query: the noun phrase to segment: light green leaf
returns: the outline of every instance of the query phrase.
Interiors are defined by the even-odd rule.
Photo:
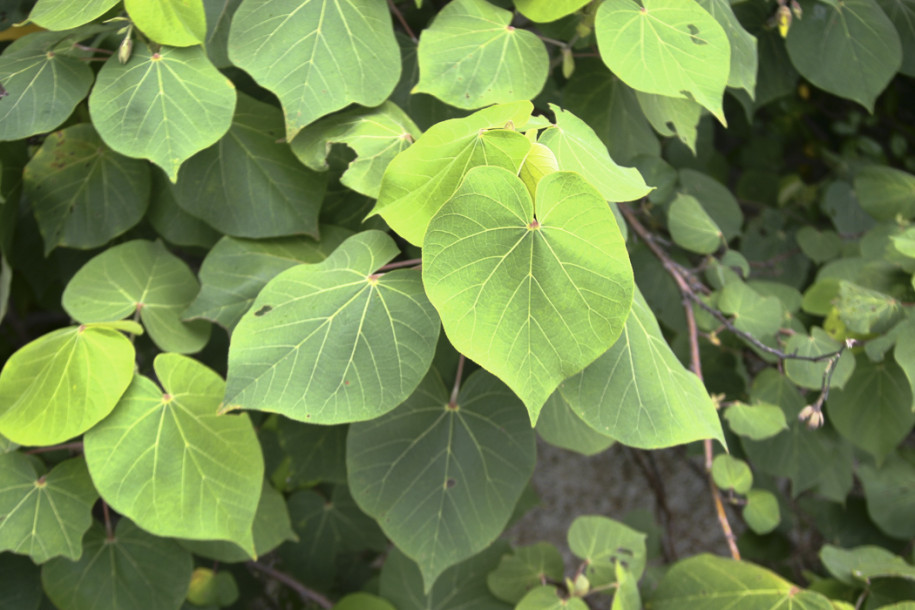
[[[145,162],[124,157],[110,150],[101,140],[90,124],[82,123],[51,133],[26,166],[23,173],[25,194],[30,201],[44,241],[46,255],[57,246],[87,249],[99,247],[137,224],[145,214],[150,192],[150,171]]]
[[[689,98],[678,98],[636,91],[637,100],[645,116],[649,121],[656,132],[665,137],[677,136],[695,155],[696,149],[697,128],[702,114],[702,106]]]
[[[40,564],[60,555],[76,561],[83,553],[82,538],[92,521],[91,509],[98,497],[82,457],[60,462],[50,473],[39,472],[30,457],[18,451],[0,455],[0,550],[29,555],[35,563]]]
[[[837,579],[850,586],[860,586],[862,582],[867,583],[873,578],[889,577],[915,580],[915,566],[910,565],[902,558],[881,547],[868,545],[860,546],[850,549],[843,549],[826,543],[820,551],[819,556],[827,570]]]
[[[631,266],[615,218],[601,195],[576,172],[554,172],[541,179],[534,204],[520,179],[502,168],[482,167],[471,169],[453,198],[445,204],[429,225],[423,250],[423,283],[431,302],[439,310],[446,333],[456,349],[506,382],[526,404],[533,425],[543,404],[562,380],[582,370],[618,339],[631,306],[633,286]]]
[[[446,5],[437,15],[430,26],[423,30],[418,46],[419,80],[412,93],[428,93],[457,108],[471,109],[522,99],[532,99],[538,95],[543,87],[549,71],[549,57],[543,42],[532,32],[511,27],[512,13],[482,0],[454,0]]]
[[[160,236],[169,243],[181,246],[193,246],[210,250],[222,235],[200,219],[189,214],[179,207],[175,199],[173,186],[163,172],[157,170],[153,177],[153,192],[146,218]]]
[[[559,593],[556,587],[546,585],[537,587],[528,592],[520,602],[515,606],[515,610],[588,610],[589,606],[582,599],[573,597],[565,600]]]
[[[738,20],[728,0],[698,0],[699,4],[714,17],[723,28],[728,38],[730,46],[730,68],[727,85],[732,88],[745,90],[751,98],[755,98],[756,82],[758,67],[758,60],[756,38],[746,31]]]
[[[869,166],[856,173],[854,181],[854,192],[862,208],[872,217],[877,220],[888,221],[894,220],[898,216],[908,219],[915,218],[915,175],[894,168],[883,166]]]
[[[530,589],[538,586],[546,579],[556,582],[561,582],[564,575],[564,566],[563,557],[555,546],[546,542],[541,542],[528,546],[516,547],[511,554],[503,555],[497,568],[487,575],[487,585],[494,596],[511,604],[517,604]]]
[[[614,595],[611,610],[639,610],[643,607],[637,579],[633,576],[631,572],[624,564],[617,562],[616,566],[616,573],[617,589]]]
[[[816,2],[805,0],[801,2],[804,18],[794,21],[787,36],[786,45],[792,63],[803,76],[816,86],[828,92],[857,102],[872,112],[875,99],[883,90],[900,67],[902,60],[902,49],[896,29],[874,0],[844,0],[840,2]]]
[[[777,297],[764,297],[741,281],[733,281],[724,286],[719,297],[718,306],[722,313],[734,316],[733,323],[736,328],[747,333],[760,340],[774,335],[782,325],[782,306]]]
[[[574,520],[568,532],[568,542],[571,552],[586,562],[587,566],[585,573],[593,587],[605,585],[615,582],[615,565],[620,562],[625,563],[636,580],[640,578],[645,568],[646,558],[645,534],[637,531],[617,521],[601,516],[580,516]]]
[[[858,359],[856,368],[845,389],[830,392],[827,404],[827,413],[838,432],[852,443],[874,455],[879,463],[907,436],[915,423],[915,414],[912,410],[913,396],[910,386],[901,368],[889,359],[875,364],[865,357]]]
[[[579,375],[564,382],[560,391],[575,413],[593,428],[629,446],[649,449],[672,446],[706,438],[716,438],[724,445],[724,436],[717,413],[707,391],[698,377],[686,370],[671,350],[649,306],[637,288],[632,308],[621,337],[615,345]]]
[[[608,67],[627,84],[637,90],[678,98],[690,97],[709,110],[724,124],[724,116],[722,106],[723,94],[728,81],[731,58],[730,44],[726,33],[716,20],[698,4],[684,0],[643,0],[641,6],[633,0],[607,0],[598,8],[595,24],[595,32],[601,57]]]
[[[532,146],[519,171],[518,175],[524,184],[532,198],[535,196],[537,186],[540,181],[545,175],[558,171],[558,163],[554,154],[550,149],[540,143],[535,143]]]
[[[517,10],[523,15],[535,23],[545,23],[554,21],[571,14],[588,4],[588,0],[516,0],[514,4]]]
[[[431,372],[416,391],[401,407],[379,419],[351,425],[347,443],[347,467],[353,497],[365,512],[377,519],[397,547],[419,564],[426,592],[443,571],[488,547],[504,529],[535,465],[535,438],[520,401],[495,378],[480,370],[467,378],[455,405],[450,405],[448,393],[438,375]]]
[[[607,201],[617,202],[630,201],[644,197],[651,189],[645,182],[638,170],[619,166],[610,157],[605,147],[589,125],[570,112],[563,110],[551,103],[550,107],[556,118],[556,123],[541,134],[539,142],[550,148],[555,154],[561,170],[576,171],[595,187]]]
[[[266,11],[261,0],[244,0],[234,15],[229,36],[228,53],[232,62],[250,74],[263,87],[277,95],[284,109],[286,120],[286,140],[291,142],[300,130],[322,116],[354,103],[370,107],[379,105],[391,94],[400,76],[400,55],[387,5],[373,0],[345,0],[337,3],[326,0],[274,0]]]
[[[187,596],[187,602],[199,606],[215,606],[220,607],[233,605],[238,599],[239,595],[238,586],[232,573],[224,570],[215,573],[211,568],[197,567],[193,571],[189,590]]]
[[[162,350],[183,353],[192,353],[200,350],[209,339],[210,325],[203,321],[183,322],[178,318],[195,296],[199,286],[196,279],[185,263],[172,254],[159,242],[135,240],[109,248],[86,263],[71,279],[64,290],[62,301],[64,309],[75,319],[85,323],[118,320],[139,311],[139,317],[151,338]]]
[[[393,102],[387,101],[377,108],[355,108],[320,120],[302,131],[292,143],[292,151],[304,165],[315,171],[326,171],[329,167],[327,159],[333,144],[345,144],[356,153],[356,159],[352,161],[340,179],[341,184],[369,197],[378,198],[383,174],[390,161],[420,136],[421,132],[411,118]]]
[[[151,536],[123,517],[118,523],[115,534],[108,539],[101,524],[95,523],[85,537],[83,554],[78,563],[59,558],[45,564],[41,576],[44,589],[55,606],[72,610],[121,610],[125,608],[142,608],[146,610],[176,610],[184,600],[190,583],[193,564],[190,554],[173,541]]]
[[[910,539],[915,535],[915,521],[911,517],[915,509],[915,464],[897,455],[889,455],[879,468],[865,463],[859,468],[859,476],[864,488],[868,513],[872,520],[884,533],[895,538]]]
[[[363,592],[351,593],[340,599],[334,606],[334,610],[397,610],[387,600],[371,594]]]
[[[755,440],[762,440],[773,437],[788,428],[784,413],[778,406],[767,404],[748,405],[741,403],[736,403],[727,408],[724,415],[734,433]]]
[[[752,487],[753,481],[753,476],[748,464],[744,461],[727,454],[718,454],[714,459],[712,466],[712,476],[717,486],[726,491],[731,490],[738,494],[743,495],[747,494]]]
[[[915,0],[877,0],[877,2],[897,29],[901,43],[903,57],[900,72],[911,77],[915,77]]]
[[[40,578],[40,570],[30,559],[9,553],[5,553],[0,556],[0,607],[18,610],[38,610],[44,598]]]
[[[759,535],[768,534],[778,526],[781,520],[779,505],[776,496],[767,490],[753,489],[747,493],[746,504],[743,509],[742,515],[747,524],[753,532]]]
[[[118,512],[130,518],[145,530],[156,535],[201,540],[227,540],[241,547],[251,556],[255,556],[252,527],[262,486],[264,467],[260,446],[247,414],[227,415],[218,413],[225,386],[218,374],[193,359],[177,354],[161,354],[154,360],[154,368],[163,390],[147,377],[137,376],[113,413],[84,436],[84,450],[89,469],[102,497]]]
[[[53,130],[69,117],[77,105],[89,92],[93,82],[93,71],[86,63],[68,54],[65,49],[56,48],[60,40],[60,35],[30,34],[7,47],[0,58],[0,81],[8,94],[0,104],[0,141],[16,140]]]
[[[205,42],[207,30],[206,16],[202,0],[124,0],[125,8],[133,24],[148,37],[159,44],[180,47],[194,46]]]
[[[0,375],[0,434],[21,445],[48,446],[68,440],[88,430],[112,411],[134,375],[134,347],[121,332],[99,326],[61,328],[39,337],[14,353],[6,362]]]
[[[556,391],[548,398],[541,411],[536,426],[536,431],[541,438],[548,443],[555,446],[589,456],[602,452],[614,444],[614,439],[595,430],[583,421],[571,408],[560,392]]]
[[[378,269],[399,253],[391,237],[377,231],[365,231],[347,239],[324,262],[294,266],[275,277],[267,284],[234,330],[229,352],[229,369],[226,402],[230,407],[276,412],[306,423],[334,424],[375,418],[397,406],[414,391],[431,364],[440,324],[423,291],[419,271],[406,269],[377,274]]]
[[[857,333],[882,333],[887,331],[905,316],[902,304],[897,299],[878,291],[863,287],[849,281],[839,280],[838,298],[836,304],[840,318],[850,331]]]
[[[121,64],[114,54],[101,69],[89,100],[89,108],[92,121],[105,143],[115,151],[129,157],[148,159],[163,169],[172,182],[176,182],[180,166],[193,155],[213,144],[223,136],[230,127],[236,100],[235,86],[211,64],[201,47],[185,48],[162,47],[156,54],[139,43],[127,64]]]
[[[668,227],[675,243],[688,250],[703,254],[711,254],[720,248],[724,242],[724,237],[722,232],[715,222],[704,209],[697,199],[690,195],[678,193],[668,210]]]
[[[201,219],[222,233],[238,237],[265,238],[302,234],[317,237],[319,212],[326,188],[326,176],[304,169],[282,140],[283,126],[281,112],[274,107],[240,93],[231,128],[217,143],[188,160],[174,188],[176,201],[186,212]]]
[[[798,333],[792,335],[789,339],[784,348],[785,353],[806,357],[814,357],[837,352],[841,345],[820,327],[812,327],[810,336]],[[824,375],[829,359],[815,362],[794,359],[790,359],[785,362],[785,373],[789,379],[804,388],[819,390],[823,387]],[[851,352],[846,350],[835,363],[830,380],[829,387],[841,388],[845,386],[855,369],[855,357]]]
[[[891,236],[892,243],[897,251],[909,258],[915,258],[915,227],[909,227],[899,234]]]
[[[530,119],[533,106],[527,101],[485,108],[465,118],[447,120],[436,124],[427,131],[411,146],[394,158],[385,171],[377,203],[372,214],[380,214],[392,229],[412,244],[421,246],[430,220],[446,201],[452,197],[469,169],[481,165],[495,165],[516,173],[530,150],[531,143],[521,134],[510,129],[499,129],[508,125],[521,126]]]
[[[702,554],[677,562],[666,574],[645,605],[652,610],[721,610],[738,607],[742,610],[771,610],[784,607],[794,610],[834,610],[828,598],[816,592],[803,590],[766,569],[744,561],[737,561],[707,554]]]
[[[727,187],[707,174],[684,167],[678,172],[680,192],[694,197],[713,220],[719,228],[728,242],[740,234],[744,219],[742,211],[736,198]],[[749,275],[748,269],[744,275]]]
[[[42,27],[49,30],[66,30],[80,26],[90,22],[101,16],[116,4],[119,0],[38,0],[29,15],[29,20]]]
[[[183,315],[184,319],[203,318],[218,323],[231,332],[267,282],[281,272],[300,263],[317,263],[323,260],[350,235],[349,231],[331,226],[321,228],[322,238],[318,243],[307,237],[294,237],[257,241],[224,237],[208,252],[199,273],[202,286],[199,293]]]

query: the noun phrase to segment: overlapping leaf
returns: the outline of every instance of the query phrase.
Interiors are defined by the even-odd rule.
[[[326,0],[282,0],[272,2],[268,10],[260,0],[244,0],[234,15],[229,36],[228,51],[232,63],[250,73],[260,85],[277,95],[285,112],[287,141],[292,141],[301,129],[321,117],[353,103],[371,107],[379,105],[390,95],[400,77],[400,56],[387,5],[371,0],[345,0],[341,2]]]
[[[64,309],[75,319],[85,323],[120,319],[139,311],[139,317],[154,342],[163,350],[185,353],[197,352],[206,344],[210,331],[209,324],[203,321],[183,322],[178,318],[198,292],[198,282],[184,262],[173,255],[159,242],[135,240],[108,249],[91,260],[74,275],[64,291],[62,302]]]
[[[586,574],[592,586],[606,585],[615,581],[615,564],[624,562],[636,580],[640,578],[645,568],[647,550],[645,544],[646,535],[619,522],[602,516],[580,516],[574,520],[568,532],[568,542],[570,551],[586,562]]]
[[[720,248],[724,242],[723,233],[715,222],[704,209],[697,199],[691,195],[678,193],[668,210],[668,226],[674,242],[688,250],[702,254],[711,254]]]
[[[430,366],[438,335],[439,322],[423,291],[419,271],[406,269],[380,274],[376,271],[399,253],[391,237],[377,231],[365,231],[347,239],[322,263],[292,267],[269,281],[234,330],[229,353],[229,370],[226,402],[230,407],[277,412],[306,423],[332,424],[371,419],[393,409],[411,394]]]
[[[134,347],[126,337],[108,325],[99,324],[59,329],[36,339],[14,353],[6,362],[0,375],[0,434],[22,445],[51,445],[65,441],[86,431],[109,414],[130,383],[134,373]]]
[[[594,455],[603,451],[610,447],[614,442],[614,438],[602,434],[587,424],[573,411],[568,403],[557,389],[544,404],[536,425],[536,430],[539,436],[549,444],[585,455]]]
[[[379,419],[351,425],[347,446],[347,464],[352,495],[367,514],[376,518],[397,547],[418,563],[427,592],[443,571],[488,547],[504,528],[533,469],[535,460],[534,436],[520,401],[503,384],[482,370],[468,377],[454,406],[449,406],[448,393],[437,374],[432,372],[403,406]]]
[[[305,237],[293,237],[264,241],[257,241],[225,237],[210,250],[201,267],[199,274],[202,285],[199,293],[183,315],[184,319],[205,318],[217,323],[231,331],[248,309],[261,289],[277,274],[300,263],[317,263],[325,259],[351,232],[328,225],[321,230],[322,238],[319,243]]]
[[[904,455],[891,455],[878,467],[868,464],[863,464],[859,470],[867,502],[867,511],[874,523],[885,533],[896,538],[909,539],[915,536],[915,522],[910,518],[915,508],[915,465],[912,461],[912,454]]]
[[[723,184],[709,175],[689,168],[679,169],[678,175],[679,183],[678,188],[679,192],[693,197],[698,200],[705,211],[714,221],[720,230],[725,240],[729,241],[740,234],[744,219],[743,213],[734,194]]]
[[[228,40],[231,21],[242,0],[204,0],[204,7],[206,14],[207,32],[205,45],[209,59],[216,67],[221,69],[232,65],[228,57]]]
[[[459,108],[474,109],[492,104],[534,98],[542,89],[549,70],[549,58],[544,44],[534,33],[511,27],[512,13],[483,0],[454,0],[440,11],[430,26],[423,30],[418,47],[418,57],[420,80],[412,91],[431,94],[449,104]]]
[[[44,598],[40,578],[40,569],[28,558],[8,553],[0,554],[0,607],[11,608],[18,610],[38,610]]]
[[[698,124],[703,112],[702,107],[693,100],[685,98],[678,98],[637,91],[636,96],[643,113],[657,133],[665,137],[675,136],[689,148],[695,154]]]
[[[730,45],[730,69],[727,83],[729,87],[745,90],[751,98],[755,98],[756,81],[758,69],[758,58],[756,44],[756,38],[746,31],[738,20],[728,0],[698,0],[699,4],[714,17],[723,28],[728,38]]]
[[[150,174],[148,165],[141,161],[124,157],[110,150],[101,140],[90,124],[78,124],[50,134],[26,166],[24,173],[25,192],[31,203],[44,240],[46,254],[58,246],[88,249],[101,246],[139,222],[148,206],[150,190]]]
[[[593,428],[627,445],[649,449],[676,445],[704,438],[715,438],[723,442],[723,433],[716,411],[702,382],[692,373],[686,370],[671,350],[663,336],[655,318],[640,292],[636,290],[631,312],[618,342],[581,373],[563,383],[560,391],[577,415]]]
[[[169,243],[182,246],[193,246],[211,249],[219,239],[221,234],[200,219],[190,215],[178,206],[174,196],[173,187],[163,172],[155,172],[153,179],[153,192],[148,213],[146,218],[159,235],[163,237]]]
[[[507,125],[522,126],[530,119],[533,106],[527,101],[485,108],[465,118],[447,120],[435,125],[425,132],[415,143],[392,160],[385,171],[376,207],[372,213],[381,215],[391,228],[414,245],[421,246],[430,220],[446,201],[451,198],[469,169],[481,165],[494,165],[517,173],[530,148],[530,142],[521,134],[503,127]]]
[[[718,306],[722,312],[733,316],[735,327],[761,340],[773,336],[782,324],[782,306],[777,297],[769,296],[764,297],[741,281],[732,281],[722,288],[718,302]]]
[[[116,4],[119,0],[83,0],[76,2],[69,0],[38,0],[29,15],[29,20],[46,29],[53,30],[68,30],[89,23],[102,15]]]
[[[199,45],[204,43],[207,30],[206,18],[203,0],[125,0],[125,8],[135,26],[151,39],[159,44],[180,47]]]
[[[506,602],[516,604],[528,590],[540,584],[546,579],[556,582],[561,582],[564,575],[564,566],[563,557],[555,546],[546,542],[540,542],[532,545],[514,548],[512,553],[502,557],[497,568],[487,576],[487,584],[493,595]]]
[[[902,64],[899,72],[915,78],[915,2],[911,0],[876,0],[897,30],[900,38],[903,54]]]
[[[718,454],[714,459],[712,466],[712,475],[716,485],[726,491],[731,490],[736,493],[743,495],[750,491],[753,483],[753,476],[749,466],[746,462],[727,454]]]
[[[809,336],[799,333],[791,336],[785,346],[785,352],[804,357],[815,357],[838,352],[841,345],[820,327],[812,327]],[[824,374],[829,363],[827,358],[818,362],[790,359],[785,362],[785,374],[799,386],[817,391],[823,387],[824,379]],[[844,388],[855,369],[855,358],[853,354],[845,351],[831,367],[831,374],[829,380],[829,387]]]
[[[753,489],[748,491],[742,515],[748,526],[753,532],[759,535],[769,534],[779,525],[781,518],[778,499],[772,492],[762,489]]]
[[[893,220],[899,215],[907,219],[915,218],[915,176],[907,172],[886,166],[870,166],[864,168],[854,176],[854,193],[863,209],[876,220]]]
[[[264,467],[259,443],[247,415],[227,415],[218,413],[224,392],[224,382],[216,373],[190,358],[175,354],[160,354],[153,364],[165,392],[147,377],[137,376],[111,416],[88,433],[84,440],[85,455],[93,479],[103,498],[118,512],[128,517],[149,532],[164,536],[203,540],[227,540],[240,546],[251,556],[255,555],[252,527],[262,486]]]
[[[762,440],[772,437],[788,428],[784,413],[778,406],[766,404],[747,405],[742,403],[736,403],[726,409],[724,416],[734,433],[755,440]]]
[[[573,13],[588,4],[588,0],[556,0],[552,1],[536,0],[516,0],[515,5],[520,13],[532,21],[539,23],[552,22]]]
[[[209,62],[201,47],[184,48],[164,47],[154,53],[143,45],[137,45],[129,61],[122,65],[116,56],[112,56],[101,69],[89,100],[89,108],[92,121],[105,143],[115,151],[129,157],[148,159],[162,168],[173,182],[177,181],[178,171],[184,161],[219,140],[229,130],[236,101],[235,86]]]
[[[82,458],[74,458],[58,464],[50,473],[39,472],[34,461],[20,451],[0,455],[0,550],[29,555],[35,563],[41,564],[54,557],[63,556],[75,561],[83,554],[82,537],[92,522],[91,509],[98,496]]]
[[[864,582],[869,582],[871,578],[888,577],[897,577],[915,580],[915,567],[909,564],[901,557],[881,547],[870,545],[865,545],[850,549],[843,549],[826,543],[820,551],[819,555],[824,565],[830,573],[843,583],[854,586]]]

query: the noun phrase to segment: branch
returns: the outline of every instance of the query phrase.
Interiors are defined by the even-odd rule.
[[[397,19],[400,24],[403,28],[405,32],[411,39],[414,43],[418,42],[418,39],[406,21],[401,12],[396,6],[393,0],[386,0],[389,6],[391,11]]]
[[[44,447],[38,447],[27,450],[23,453],[30,454],[39,454],[62,450],[83,451],[83,443],[80,441],[72,441],[74,442],[65,443],[57,445]]]
[[[462,377],[465,358],[463,354],[460,354],[456,372],[454,385],[450,396],[449,407],[453,408],[457,406],[457,401],[461,384]]]
[[[291,576],[266,565],[254,561],[250,561],[246,563],[249,568],[261,572],[279,582],[284,584],[296,592],[305,603],[313,602],[322,608],[330,610],[334,604],[324,596],[310,589]]]
[[[410,259],[408,260],[395,262],[384,265],[379,268],[376,273],[379,273],[399,268],[407,267],[420,266],[422,262],[421,259]]]

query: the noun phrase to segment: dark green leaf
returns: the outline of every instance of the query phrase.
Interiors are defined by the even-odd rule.
[[[847,350],[830,366],[830,359],[826,359],[816,362],[794,359],[790,359],[785,362],[785,373],[789,379],[804,388],[819,390],[823,387],[825,379],[824,375],[828,366],[832,368],[831,376],[829,380],[829,387],[844,388],[855,369],[855,356]],[[825,331],[818,327],[811,327],[809,336],[797,333],[790,337],[784,348],[785,353],[797,355],[803,357],[816,357],[824,355],[837,353],[841,345],[836,341]]]
[[[897,29],[901,43],[903,56],[900,72],[911,77],[915,77],[915,2],[911,0],[877,0],[877,2],[884,11],[889,19]]]
[[[864,489],[869,515],[881,530],[893,538],[909,539],[915,536],[915,522],[911,517],[915,509],[915,466],[912,461],[896,455],[890,455],[879,467],[868,465],[861,466],[859,473]]]
[[[915,217],[915,176],[907,172],[884,166],[868,166],[855,175],[854,184],[854,190],[861,207],[874,219],[884,221],[895,220],[898,215],[908,220]]]
[[[322,426],[297,422],[283,417],[277,423],[278,440],[289,459],[289,473],[287,479],[288,487],[310,487],[320,482],[345,484],[347,479],[346,464],[346,438],[348,429],[346,425],[330,426]]]
[[[153,179],[153,193],[147,217],[149,222],[160,236],[170,243],[181,246],[194,246],[210,249],[219,239],[221,234],[200,219],[190,215],[179,206],[175,199],[174,189],[163,172],[155,172]]]
[[[679,192],[692,196],[699,202],[721,231],[726,241],[730,241],[740,233],[743,223],[743,214],[735,197],[728,188],[707,174],[690,169],[683,168],[679,172]]]
[[[861,546],[851,549],[844,549],[827,544],[820,550],[819,555],[824,565],[830,573],[843,583],[854,586],[859,586],[862,582],[867,583],[873,578],[897,577],[915,580],[915,566],[908,564],[905,560],[881,547],[873,546]]]
[[[564,565],[562,556],[556,547],[546,542],[541,542],[528,546],[514,548],[511,554],[503,555],[497,568],[487,575],[487,585],[491,593],[499,599],[515,605],[529,590],[542,584],[545,579],[555,582],[561,582],[564,575]]]
[[[8,553],[3,553],[0,557],[0,607],[18,610],[38,610],[43,598],[39,569],[31,560]]]

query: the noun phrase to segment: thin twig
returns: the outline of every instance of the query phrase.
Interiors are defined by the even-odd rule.
[[[38,447],[27,450],[23,453],[30,454],[38,454],[56,451],[65,450],[83,451],[83,442],[79,441],[72,441],[74,442],[65,443],[52,446],[42,447]]]
[[[656,505],[665,530],[665,536],[662,541],[662,551],[666,563],[673,563],[677,558],[673,543],[674,538],[673,529],[673,518],[667,502],[663,481],[657,469],[657,465],[649,451],[644,453],[638,449],[626,447],[645,477],[655,496]]]
[[[109,542],[115,539],[108,505],[103,499],[101,502],[103,514],[104,523],[106,534],[106,538]]]
[[[457,406],[457,402],[463,373],[463,369],[465,361],[465,356],[461,354],[458,362],[454,384],[449,401],[449,407],[453,408]]]
[[[296,592],[305,603],[313,602],[325,609],[331,609],[334,605],[329,599],[317,592],[309,588],[291,576],[266,565],[254,561],[250,561],[245,564],[250,568],[262,572],[275,580],[284,584]]]
[[[383,272],[399,268],[408,267],[412,267],[421,265],[421,259],[408,259],[410,260],[400,261],[396,262],[387,264],[379,268],[376,273]]]
[[[395,16],[401,25],[404,29],[406,34],[411,38],[413,42],[418,42],[418,39],[410,27],[407,23],[400,10],[396,6],[393,0],[386,0],[392,12]]]

